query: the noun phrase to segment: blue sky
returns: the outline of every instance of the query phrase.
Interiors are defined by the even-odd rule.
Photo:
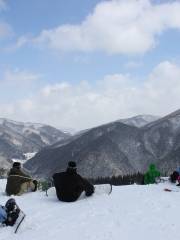
[[[62,0],[33,0],[29,1],[17,0],[0,0],[0,107],[1,117],[5,117],[20,121],[43,122],[60,128],[65,127],[80,129],[91,127],[118,119],[140,114],[164,115],[179,108],[180,72],[180,49],[179,45],[180,39],[180,1],[132,0],[111,0],[107,1],[87,0],[66,1]]]

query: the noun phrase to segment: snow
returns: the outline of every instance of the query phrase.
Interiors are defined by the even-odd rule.
[[[129,118],[117,120],[120,122],[124,123],[128,125],[139,127],[142,127],[149,123],[153,122],[159,119],[159,117],[151,115],[139,115]]]
[[[180,238],[180,225],[179,218],[180,206],[179,201],[180,197],[180,188],[168,183],[161,183],[157,185],[148,185],[144,186],[136,185],[113,187],[112,195],[102,194],[97,194],[92,197],[86,198],[73,203],[64,203],[57,200],[56,196],[52,194],[47,198],[44,192],[27,193],[22,196],[16,196],[15,199],[27,216],[16,235],[13,232],[13,227],[8,227],[0,228],[0,240],[49,240],[51,239],[56,240],[60,239],[65,240],[127,240],[133,239],[134,240],[171,240]],[[4,193],[6,180],[0,180],[0,204],[4,205],[8,198]],[[178,192],[165,192],[163,188],[169,188],[177,190]]]
[[[25,161],[29,160],[30,159],[36,155],[38,153],[36,152],[32,152],[28,153],[24,153],[25,158],[26,160]]]
[[[25,153],[23,154],[25,158],[25,159],[14,158],[10,159],[14,162],[20,162],[22,164],[26,163],[29,159],[33,158],[37,153],[38,152],[28,152],[30,153]]]

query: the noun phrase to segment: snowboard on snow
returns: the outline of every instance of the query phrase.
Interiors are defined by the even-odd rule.
[[[14,225],[15,231],[14,229],[14,233],[17,233],[20,227],[26,216],[26,215],[21,209],[18,217]]]
[[[97,185],[93,186],[95,187],[95,193],[93,194],[98,195],[106,194],[110,195],[112,191],[112,185],[110,184],[99,184],[101,185]]]
[[[101,195],[105,194],[110,195],[112,191],[112,185],[110,184],[102,184],[100,185],[94,185],[95,189],[95,191],[93,195],[91,196],[96,195]],[[50,187],[52,188],[49,188],[47,192],[47,196],[52,197],[56,197],[56,191],[55,187]],[[81,196],[79,197],[82,198],[80,199],[85,198],[85,193],[84,196]],[[83,192],[82,194],[83,195]]]
[[[4,225],[9,226],[13,226],[14,228],[14,233],[18,233],[17,232],[25,217],[25,215],[24,213],[20,208],[16,202],[17,201],[13,198],[9,198],[6,203],[4,209],[5,207],[5,210],[7,214],[7,216],[4,222]]]
[[[10,198],[6,203],[5,205],[6,209],[8,212],[8,224],[6,224],[14,227],[14,233],[17,233],[21,225],[24,220],[26,215],[25,214],[20,208],[16,202],[14,198]],[[18,217],[16,218],[16,216],[16,215],[18,211]],[[13,223],[14,220],[16,220],[14,224]]]

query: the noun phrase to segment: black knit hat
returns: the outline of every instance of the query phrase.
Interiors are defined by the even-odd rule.
[[[13,167],[18,168],[22,167],[21,166],[21,163],[19,162],[14,162],[13,165]]]
[[[75,169],[76,169],[76,163],[73,161],[69,161],[68,164],[68,168]]]

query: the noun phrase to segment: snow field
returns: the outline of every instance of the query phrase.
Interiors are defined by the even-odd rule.
[[[44,192],[27,193],[22,196],[15,196],[16,201],[27,216],[20,228],[18,234],[13,233],[13,227],[8,227],[0,228],[0,239],[3,240],[51,240],[49,239],[58,240],[121,240],[145,240],[172,240],[173,238],[180,239],[180,222],[178,216],[180,212],[180,188],[168,183],[163,183],[156,185],[148,185],[144,186],[136,185],[113,187],[112,195],[102,194],[95,194],[93,197],[85,198],[73,203],[65,203],[58,201],[55,195],[51,191],[47,198]],[[4,193],[6,181],[0,179],[0,204],[4,205],[8,198]],[[169,188],[179,190],[179,192],[165,192],[163,188]]]

